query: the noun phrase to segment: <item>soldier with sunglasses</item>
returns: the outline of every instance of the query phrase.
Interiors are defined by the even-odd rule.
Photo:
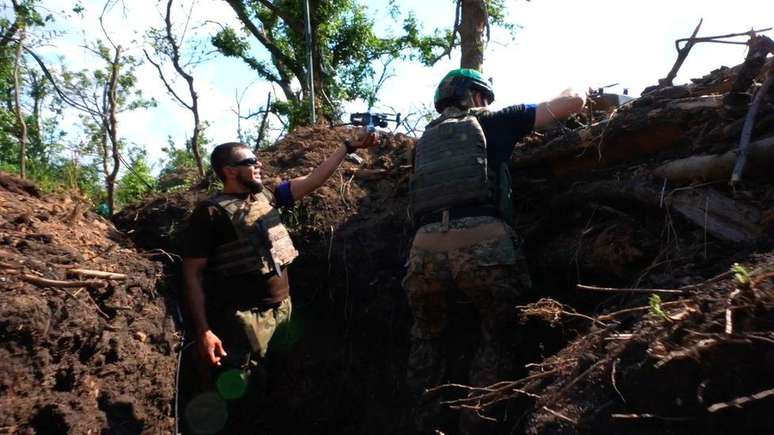
[[[185,299],[189,321],[194,337],[194,346],[207,383],[185,408],[184,416],[190,429],[197,433],[242,433],[242,427],[261,410],[255,408],[265,381],[262,361],[266,354],[268,344],[277,327],[291,319],[291,305],[287,267],[298,254],[286,229],[281,222],[277,207],[288,207],[322,185],[338,167],[347,154],[377,144],[376,134],[363,129],[354,142],[345,141],[336,151],[309,174],[281,182],[273,192],[263,186],[261,179],[261,164],[247,145],[235,142],[218,145],[211,154],[211,167],[224,184],[222,192],[199,204],[190,217],[183,252],[183,271],[186,287]]]

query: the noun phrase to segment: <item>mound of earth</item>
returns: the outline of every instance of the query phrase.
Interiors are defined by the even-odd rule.
[[[108,221],[89,211],[85,202],[66,195],[45,196],[29,183],[6,174],[0,174],[0,288],[1,296],[0,315],[0,433],[28,434],[97,433],[133,434],[146,433],[172,433],[174,429],[173,408],[177,337],[176,328],[161,296],[160,267],[129,247],[132,243]]]

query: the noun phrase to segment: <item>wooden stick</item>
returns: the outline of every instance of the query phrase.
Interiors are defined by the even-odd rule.
[[[752,30],[745,32],[729,34],[696,38],[692,38],[699,42],[709,42],[709,41],[721,43],[725,41],[714,41],[712,40],[744,36],[753,36],[757,34],[772,30],[772,28],[764,28],[762,29]],[[684,39],[679,39],[675,42],[677,50],[679,51],[679,43],[687,41],[690,38],[682,38]],[[741,44],[746,44],[745,42],[741,42]]]
[[[46,287],[71,288],[76,287],[104,288],[107,284],[107,282],[95,280],[79,281],[65,281],[53,280],[25,274],[20,276],[22,280],[39,286]]]
[[[687,417],[665,417],[647,413],[641,414],[611,414],[611,418],[620,419],[650,419],[666,421],[674,421],[676,422],[693,420],[693,418]]]
[[[568,422],[575,426],[579,425],[578,424],[578,421],[564,415],[545,406],[542,406],[542,409],[547,412],[558,418],[559,418]]]
[[[725,311],[725,326],[724,330],[727,335],[733,334],[733,311],[734,307],[731,305],[733,301],[742,291],[736,288],[729,296],[727,302],[728,306]]]
[[[675,42],[678,52],[678,56],[676,61],[669,73],[667,74],[666,78],[659,80],[659,86],[671,86],[675,77],[676,77],[677,73],[687,57],[690,51],[696,42],[696,37],[703,22],[703,17],[699,22],[692,34],[691,37],[683,41],[687,41],[685,45],[681,50],[678,45],[680,40]]]
[[[583,290],[597,291],[602,292],[618,292],[641,293],[668,293],[683,294],[687,293],[683,290],[675,289],[652,289],[630,288],[616,288],[600,287],[577,284],[576,288]]]
[[[261,142],[263,138],[267,119],[270,112],[270,108],[272,96],[271,90],[267,96],[267,100],[265,108],[264,116],[263,117],[259,128],[257,138],[255,139],[255,143],[254,152],[258,152],[260,148]]]
[[[763,84],[757,91],[746,116],[741,135],[738,151],[739,154],[731,176],[730,185],[733,186],[741,180],[747,161],[749,147],[756,116],[761,102],[768,92],[768,90],[774,80],[774,70],[769,70],[767,77]]]
[[[3,262],[0,262],[0,268],[6,269],[17,270],[15,269],[20,269],[24,266],[18,266]]]
[[[740,408],[745,404],[754,401],[760,400],[770,396],[774,395],[774,389],[767,389],[769,390],[764,390],[749,396],[740,397],[727,402],[722,402],[714,404],[708,407],[708,411],[712,413],[733,407]]]
[[[94,270],[84,269],[71,269],[70,272],[74,274],[85,276],[89,276],[99,278],[114,280],[124,280],[128,278],[128,276],[124,274]]]
[[[652,308],[649,306],[643,306],[639,307],[631,308],[617,311],[604,315],[598,316],[597,319],[601,321],[614,319],[616,317],[620,315],[634,312],[650,310]],[[664,302],[660,305],[663,307],[668,307],[675,306],[680,304],[685,303],[685,300],[678,300],[676,301]]]

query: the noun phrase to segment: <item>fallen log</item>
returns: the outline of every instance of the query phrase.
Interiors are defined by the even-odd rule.
[[[601,181],[577,187],[566,193],[558,196],[552,201],[551,208],[556,216],[562,216],[562,210],[584,207],[591,203],[628,202],[636,202],[649,207],[657,208],[668,207],[682,217],[695,224],[706,229],[708,234],[721,240],[736,242],[757,239],[761,233],[759,223],[761,219],[761,212],[755,208],[734,200],[711,188],[682,188],[665,195],[649,183],[641,179],[633,179],[626,183],[611,181]]]
[[[723,154],[715,155],[694,156],[669,162],[654,169],[653,174],[658,177],[667,179],[670,183],[681,184],[696,181],[708,182],[728,179],[731,175],[738,155],[738,150],[732,150]],[[774,135],[751,143],[748,145],[749,165],[746,170],[746,174],[750,176],[760,176],[770,179],[774,164]]]

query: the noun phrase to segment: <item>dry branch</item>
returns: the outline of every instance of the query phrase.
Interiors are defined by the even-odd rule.
[[[608,320],[613,320],[617,317],[625,314],[629,314],[644,311],[650,310],[652,308],[649,306],[641,306],[639,307],[629,308],[613,312],[597,317],[597,320],[603,321]],[[661,307],[670,307],[685,303],[685,300],[681,299],[681,300],[666,302],[661,303]]]
[[[600,287],[578,284],[576,285],[577,289],[604,292],[618,292],[641,293],[662,293],[683,294],[687,293],[683,290],[677,289],[652,289],[630,288],[616,288]]]
[[[576,420],[566,416],[543,405],[542,409],[547,412],[554,416],[571,424],[575,426],[577,426],[579,422]]]
[[[647,419],[667,421],[688,421],[693,420],[693,418],[687,417],[665,417],[653,414],[647,413],[643,413],[639,414],[611,414],[611,418],[618,419],[625,419],[629,420],[640,419]]]
[[[27,274],[19,276],[23,281],[43,287],[72,288],[78,287],[101,288],[107,286],[106,282],[97,280],[77,281],[64,281],[47,279],[31,275],[25,275]]]
[[[743,405],[748,403],[766,398],[774,395],[774,389],[767,389],[751,395],[737,398],[727,402],[722,402],[714,404],[708,407],[707,410],[712,413],[734,407],[739,408]]]
[[[95,270],[83,269],[72,269],[68,271],[73,274],[84,276],[88,276],[105,279],[114,280],[125,280],[129,277],[124,274],[109,272]]]
[[[697,35],[703,22],[703,17],[699,22],[692,34],[691,37],[686,40],[686,44],[681,50],[679,47],[679,43],[681,40],[675,42],[678,52],[678,56],[676,61],[669,73],[667,74],[666,78],[659,80],[659,86],[671,86],[674,78],[676,77],[677,73],[687,57],[690,51],[697,41],[696,40]]]

